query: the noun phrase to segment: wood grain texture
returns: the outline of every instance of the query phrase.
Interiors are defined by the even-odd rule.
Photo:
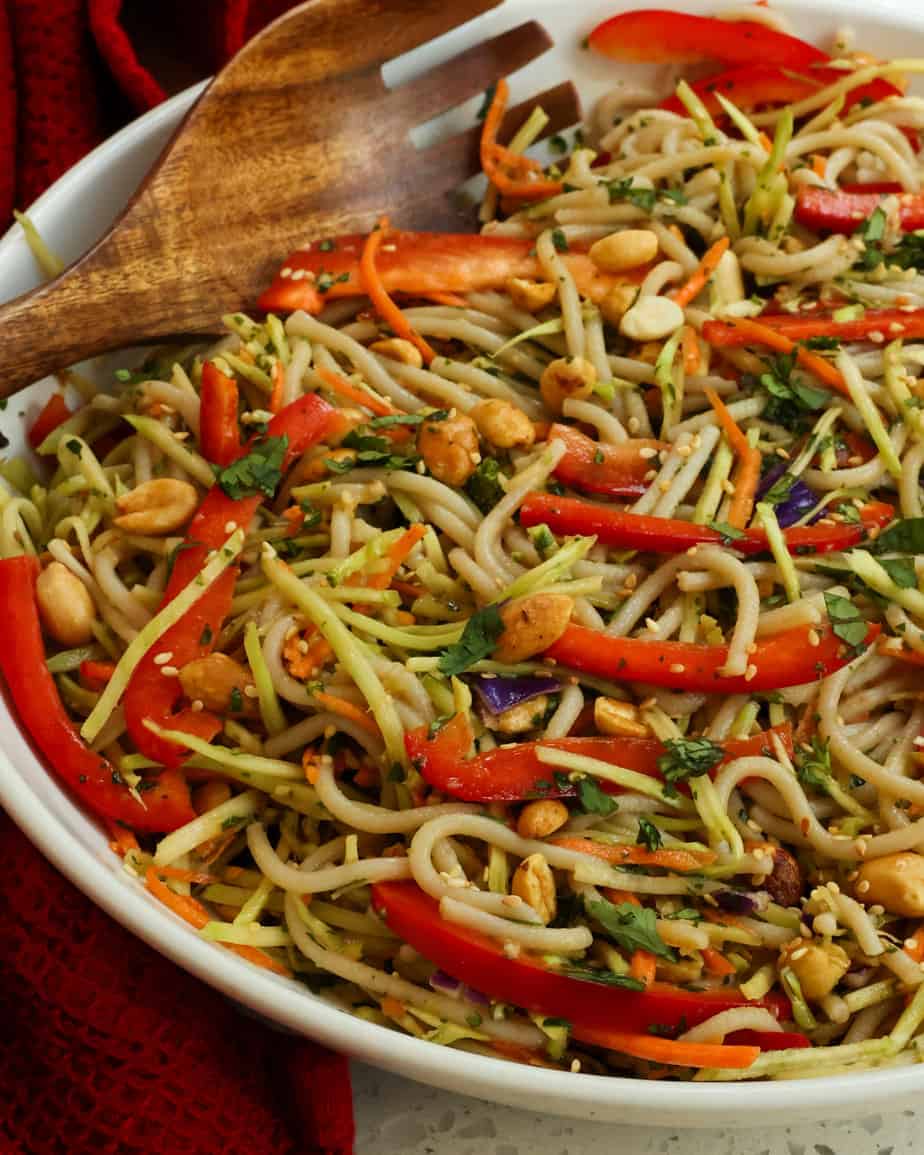
[[[381,77],[381,65],[496,6],[501,0],[310,0],[271,25],[245,47],[208,87],[109,234],[58,278],[0,308],[0,396],[6,396],[46,374],[101,352],[171,336],[215,332],[220,314],[250,306],[288,252],[320,236],[367,229],[386,210],[395,225],[408,228],[474,228],[474,221],[461,222],[450,195],[477,167],[477,129],[421,152],[408,139],[411,128],[458,104],[545,51],[550,39],[535,22],[486,42],[404,86],[389,92]],[[551,102],[549,133],[575,122],[580,112],[573,89],[567,84],[537,98]],[[511,110],[509,125],[523,120],[524,107]]]

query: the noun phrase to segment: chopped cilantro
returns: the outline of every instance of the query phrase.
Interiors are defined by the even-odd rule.
[[[280,480],[283,461],[288,447],[288,438],[283,436],[262,438],[256,442],[248,454],[222,469],[216,470],[217,481],[223,491],[234,500],[259,494],[269,497],[273,496]]]
[[[855,648],[862,646],[868,633],[868,626],[851,599],[825,592],[824,601],[834,634],[848,645]]]
[[[446,649],[440,657],[439,668],[442,673],[448,676],[458,675],[475,663],[487,657],[492,653],[497,641],[505,629],[498,607],[491,604],[476,612],[467,622],[460,640]]]
[[[65,446],[68,451],[79,457],[82,451],[82,445],[80,441],[76,439],[71,439],[66,442]]]
[[[224,830],[232,829],[244,823],[247,820],[242,816],[232,815],[227,817],[223,820],[221,828]]]
[[[815,735],[811,740],[811,753],[804,753],[797,757],[795,764],[797,776],[802,785],[819,793],[828,794],[832,783],[831,757],[828,742]]]
[[[706,738],[679,738],[664,741],[665,753],[658,758],[658,766],[664,776],[666,782],[672,784],[705,775],[719,763],[724,755],[723,747]]]
[[[578,800],[582,809],[586,812],[607,816],[618,809],[618,802],[603,790],[594,778],[588,776],[578,780]]]
[[[354,429],[341,441],[342,447],[357,450],[355,459],[333,460],[326,461],[328,468],[335,473],[347,472],[358,465],[374,466],[388,470],[414,469],[418,459],[415,455],[397,454],[393,452],[394,444],[386,438],[372,436],[361,430]]]
[[[901,558],[879,558],[879,563],[886,571],[895,585],[902,589],[913,589],[917,587],[917,578],[914,561],[909,557]]]
[[[899,552],[917,555],[924,552],[924,517],[900,519],[880,533],[870,548],[875,553]]]
[[[823,408],[830,399],[830,392],[810,385],[794,373],[797,358],[795,351],[764,360],[768,370],[758,377],[756,383],[771,396],[762,416],[765,420],[791,428],[799,428],[803,423],[805,414]]]
[[[853,234],[863,240],[865,247],[854,267],[863,271],[870,271],[878,267],[883,262],[883,255],[881,243],[884,238],[887,220],[886,214],[881,207],[877,207],[870,216],[857,227]]]
[[[496,459],[488,457],[482,460],[466,484],[465,488],[469,497],[483,514],[490,512],[494,507],[505,495],[505,491],[501,482],[500,478],[504,476]]]
[[[886,255],[886,263],[904,268],[912,268],[924,270],[924,231],[905,233],[896,247]]]
[[[744,532],[722,521],[708,521],[707,526],[720,534],[726,543],[731,543],[744,537]]]
[[[636,843],[645,847],[650,851],[654,852],[660,849],[662,845],[662,838],[660,830],[648,819],[644,817],[639,817],[639,828]]]
[[[548,139],[548,145],[551,151],[560,155],[565,154],[569,148],[565,137],[560,134],[557,134]]]
[[[559,252],[565,252],[569,251],[569,245],[566,235],[562,229],[556,229],[552,231],[551,238],[555,249]]]
[[[645,983],[626,974],[618,974],[614,972],[589,967],[575,965],[560,969],[557,973],[576,980],[637,991],[645,991]]]
[[[324,239],[318,245],[318,249],[323,252],[330,252],[336,250],[336,242],[331,239]]]
[[[210,626],[206,625],[203,629],[199,641],[200,645],[205,646],[209,645],[211,643],[213,636],[213,632]]]
[[[840,348],[842,342],[839,338],[832,336],[816,336],[804,340],[801,344],[807,349],[815,351],[834,351]]]
[[[602,899],[585,901],[586,913],[601,925],[608,936],[619,946],[629,951],[640,949],[648,951],[658,957],[675,959],[675,952],[663,942],[656,928],[656,912],[652,909],[625,902],[617,904]]]
[[[445,420],[449,415],[448,410],[439,410],[427,414],[421,413],[411,414],[397,413],[373,418],[369,422],[369,427],[377,429],[397,425],[417,425],[426,420],[431,421],[438,421]]]
[[[236,686],[231,689],[229,704],[231,711],[238,713],[243,710],[243,697],[240,688]]]

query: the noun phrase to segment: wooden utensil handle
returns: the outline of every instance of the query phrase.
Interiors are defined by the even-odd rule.
[[[99,283],[101,271],[85,258],[54,279],[32,291],[0,306],[0,397],[7,397],[46,375],[103,352],[143,341],[145,334],[138,334],[138,312],[132,308],[131,294],[115,295],[111,281],[104,289]]]

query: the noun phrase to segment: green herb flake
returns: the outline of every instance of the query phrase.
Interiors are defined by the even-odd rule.
[[[482,513],[489,513],[506,494],[500,478],[506,479],[496,459],[488,457],[482,460],[466,484],[465,489],[468,496]]]
[[[637,844],[643,846],[649,851],[653,852],[659,850],[662,845],[662,838],[660,830],[648,819],[644,817],[639,817],[639,829],[636,841]]]
[[[616,904],[602,899],[585,901],[585,909],[588,915],[602,926],[606,934],[619,946],[628,951],[645,950],[658,957],[674,960],[676,953],[661,939],[656,926],[657,916],[653,909],[635,905],[627,902]]]
[[[556,229],[552,231],[551,238],[556,251],[561,252],[569,252],[569,245],[566,235],[562,229]]]
[[[618,803],[615,798],[605,792],[594,778],[588,776],[580,779],[577,784],[578,790],[578,800],[581,807],[585,812],[608,816],[618,809]]]
[[[445,676],[454,676],[463,672],[477,662],[489,657],[504,630],[504,626],[498,606],[490,605],[476,612],[467,622],[460,640],[446,649],[441,656],[439,662],[439,669]]]
[[[665,781],[671,785],[708,774],[724,757],[724,749],[706,737],[670,739],[664,742],[665,753],[658,758],[658,766],[664,776]]]
[[[236,686],[231,689],[229,704],[231,711],[237,713],[243,711],[243,698],[242,693],[239,687]]]
[[[706,525],[722,536],[724,545],[741,539],[746,536],[744,532],[722,521],[709,521]]]
[[[213,636],[213,632],[210,626],[206,625],[203,629],[199,641],[200,645],[207,646],[212,642]]]
[[[583,966],[568,966],[557,971],[564,976],[575,980],[636,991],[645,991],[645,983],[626,974],[618,974],[614,972]]]
[[[834,634],[848,645],[855,649],[863,646],[868,632],[868,625],[850,599],[825,592],[824,597],[825,605]]]
[[[272,498],[280,482],[283,462],[288,448],[288,436],[263,438],[257,441],[248,454],[222,469],[216,469],[217,481],[223,491],[234,500],[259,495]]]

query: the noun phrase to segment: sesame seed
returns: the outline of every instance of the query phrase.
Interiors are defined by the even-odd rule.
[[[699,433],[695,433],[690,443],[693,450],[698,450],[700,447],[701,449],[702,441],[701,437]]]
[[[298,651],[302,654],[306,654],[309,650],[309,643],[303,639],[298,642],[297,647]]]
[[[693,452],[691,445],[681,445],[676,447],[676,452],[679,457],[688,458]]]
[[[511,942],[505,942],[503,945],[503,953],[505,957],[512,959],[517,958],[520,954],[520,947],[517,943]]]
[[[581,1070],[581,1062],[576,1058],[572,1060],[569,1068],[571,1073],[579,1073]]]
[[[753,680],[756,676],[758,671],[755,664],[752,663],[747,666],[744,676],[746,682]]]
[[[729,479],[724,479],[722,482],[722,488],[725,493],[730,496],[734,496],[735,492],[735,486]]]
[[[280,271],[280,277],[287,279],[292,277],[293,271],[291,267],[285,265]]]
[[[866,840],[861,838],[858,838],[855,843],[855,849],[857,854],[861,857],[865,856],[868,848],[868,844]]]
[[[866,880],[862,880],[856,884],[856,892],[861,895],[867,893],[870,888],[870,883]]]
[[[651,459],[657,456],[658,451],[651,447],[643,447],[638,451],[639,457],[640,457],[646,460]]]
[[[306,270],[302,269],[296,269],[291,272],[291,279],[295,280],[299,280],[303,279],[306,275]]]
[[[781,447],[776,447],[775,452],[777,456],[784,460],[789,460],[790,456],[789,452],[785,449]]]
[[[848,882],[854,882],[859,876],[859,871],[855,869],[849,872],[846,877]]]
[[[650,482],[657,476],[657,472],[654,468],[645,473],[643,480]]]
[[[820,645],[821,638],[818,632],[813,628],[808,631],[808,641],[811,646],[816,647]]]
[[[884,914],[885,910],[883,906],[879,904],[874,904],[868,907],[868,913],[874,916],[880,916]]]
[[[868,334],[868,340],[874,343],[879,344],[884,343],[885,339],[885,335],[879,330],[875,330]]]
[[[681,663],[674,663],[669,666],[669,671],[674,674],[681,674],[685,672],[685,665]]]
[[[686,552],[687,556],[693,557],[697,556],[698,550],[698,546],[693,544]]]
[[[191,703],[191,710],[194,712],[200,712],[204,710],[204,702],[199,699],[194,699]]]
[[[161,674],[167,677],[177,677],[179,673],[178,667],[167,665],[163,665],[160,670]]]
[[[650,631],[655,633],[658,629],[658,623],[653,619],[648,616],[645,620],[645,627]]]
[[[910,937],[905,939],[903,944],[905,948],[909,950],[913,950],[917,945],[917,941],[913,938]]]
[[[671,487],[671,483],[668,479],[663,479],[659,484],[659,488],[661,492],[665,494],[668,493]]]
[[[626,589],[632,590],[636,588],[638,580],[637,574],[631,573],[626,576],[624,583]]]
[[[501,900],[502,904],[508,907],[513,907],[519,905],[519,900],[517,896],[511,895],[504,895]]]
[[[153,660],[155,665],[161,666],[165,665],[169,662],[173,655],[172,651],[165,651],[154,656]]]
[[[627,424],[627,428],[629,432],[635,434],[640,430],[640,422],[638,418],[633,416],[628,419]]]
[[[243,692],[245,696],[251,699],[254,699],[258,697],[258,691],[255,685],[249,684],[244,687]]]
[[[226,522],[224,528],[224,532],[229,534],[234,532],[238,527],[237,523],[231,519],[230,521]]]
[[[172,434],[173,439],[181,442],[186,440],[189,436],[189,431],[174,431]]]
[[[808,954],[808,946],[802,946],[795,949],[790,955],[790,959],[793,961],[797,961]]]

